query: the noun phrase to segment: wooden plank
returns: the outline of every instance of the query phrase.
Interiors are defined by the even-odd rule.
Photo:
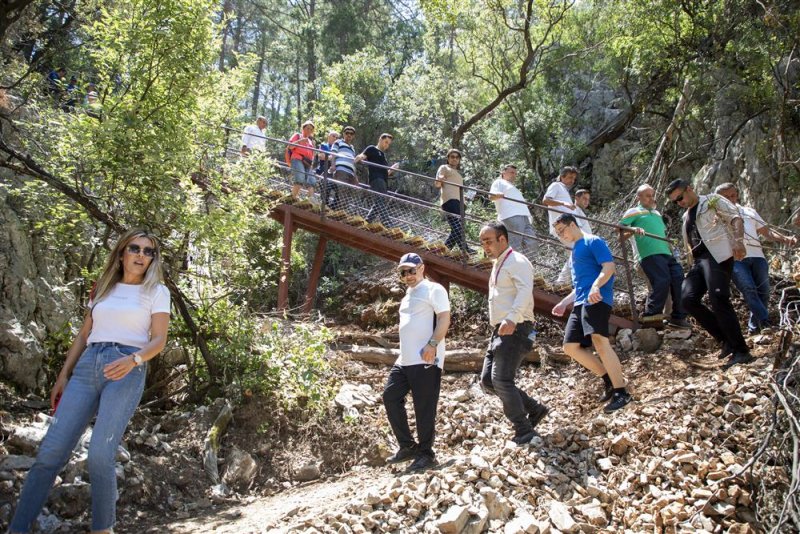
[[[414,252],[420,255],[425,263],[441,278],[486,295],[488,290],[489,271],[467,266],[457,260],[443,257],[398,241],[328,218],[323,218],[314,212],[286,204],[282,204],[273,209],[270,216],[279,222],[283,222],[287,214],[291,214],[291,221],[294,226],[311,232],[351,247],[385,259],[392,262],[398,262],[401,256],[408,252]],[[555,317],[550,313],[554,305],[560,301],[561,297],[535,287],[533,291],[535,312],[557,321],[564,322],[566,317]],[[627,318],[611,315],[610,324],[612,332],[619,328],[627,328],[636,329],[636,324]]]

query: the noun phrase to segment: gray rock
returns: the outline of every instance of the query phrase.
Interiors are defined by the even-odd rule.
[[[25,470],[29,470],[35,461],[35,457],[20,455],[8,455],[0,459],[0,471]]]
[[[661,346],[661,339],[656,330],[652,328],[642,328],[633,333],[633,346],[636,350],[640,350],[646,353],[653,353]]]
[[[47,426],[37,422],[30,425],[22,427],[13,427],[11,435],[6,443],[9,450],[25,455],[35,455],[39,445],[43,438],[47,430]]]
[[[312,460],[308,462],[301,466],[297,471],[295,475],[295,479],[302,482],[314,480],[318,479],[321,475],[320,462]]]
[[[245,488],[250,485],[257,471],[258,467],[256,462],[250,454],[235,447],[234,447],[226,457],[226,470],[222,480],[229,486],[233,488]]]
[[[91,498],[89,483],[77,482],[72,484],[63,484],[54,488],[51,492],[49,500],[49,508],[58,515],[62,517],[71,518],[79,516],[89,510]]]

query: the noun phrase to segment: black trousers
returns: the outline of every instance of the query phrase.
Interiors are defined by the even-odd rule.
[[[450,225],[451,231],[445,242],[448,249],[452,249],[456,245],[460,247],[465,253],[469,250],[465,238],[465,234],[461,222],[461,202],[457,199],[450,199],[441,206],[444,211],[447,212],[446,216],[448,224]]]
[[[743,337],[738,318],[730,301],[730,288],[734,259],[730,258],[718,264],[709,253],[696,259],[683,282],[681,295],[683,308],[696,319],[701,326],[713,337],[718,341],[725,343],[736,353],[745,353],[750,352]],[[702,299],[707,292],[710,303],[710,309],[704,305]]]
[[[400,447],[412,447],[416,443],[411,435],[406,408],[406,395],[411,391],[414,408],[418,441],[418,454],[434,457],[433,446],[435,431],[435,423],[441,380],[442,371],[438,366],[421,364],[408,366],[394,365],[391,369],[383,393],[383,401],[391,427]]]
[[[532,348],[532,342],[528,337],[533,328],[532,322],[524,322],[517,325],[513,334],[501,336],[497,333],[499,325],[495,327],[487,350],[485,354],[483,366],[481,373],[481,386],[485,393],[496,395],[501,401],[504,413],[511,423],[515,431],[516,435],[520,436],[531,431],[531,424],[526,415],[538,407],[539,403],[515,385],[515,380],[517,372],[525,356]]]
[[[376,195],[371,195],[374,199],[373,205],[366,217],[367,222],[374,222],[376,218],[386,227],[390,227],[390,218],[386,203],[386,199],[383,195],[375,194]],[[371,179],[369,184],[371,189],[377,193],[386,194],[388,191],[388,186],[386,180],[382,179]]]

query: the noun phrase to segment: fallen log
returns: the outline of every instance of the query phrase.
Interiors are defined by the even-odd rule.
[[[445,371],[468,372],[477,372],[482,368],[485,351],[484,349],[457,349],[446,351],[444,367]],[[354,346],[341,346],[337,348],[352,359],[368,363],[372,363],[388,365],[393,365],[399,356],[399,350],[383,348],[352,345]],[[536,345],[530,353],[525,358],[526,362],[540,363],[542,354],[551,361],[566,361],[570,359],[562,354],[551,353],[541,346]]]

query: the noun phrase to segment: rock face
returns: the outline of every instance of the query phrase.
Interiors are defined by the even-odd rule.
[[[62,331],[74,309],[74,296],[64,283],[63,274],[66,270],[64,259],[53,256],[45,256],[43,252],[48,248],[21,217],[22,208],[16,206],[6,190],[0,188],[0,375],[21,386],[31,389],[42,385],[41,365],[46,354],[45,341],[49,335]]]

